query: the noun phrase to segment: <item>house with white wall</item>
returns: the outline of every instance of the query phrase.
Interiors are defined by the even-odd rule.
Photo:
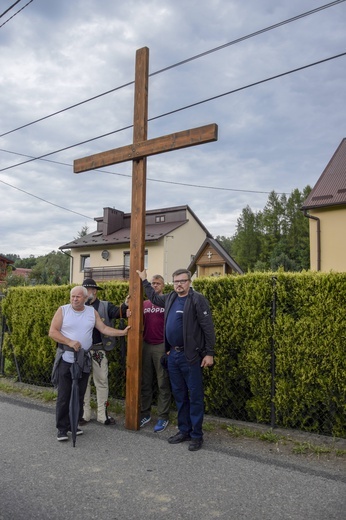
[[[97,225],[96,230],[84,236],[62,245],[59,249],[70,254],[71,260],[71,283],[81,284],[85,278],[90,277],[99,282],[129,279],[130,253],[130,236],[131,214],[117,209],[107,207],[103,209],[103,216],[95,218]],[[156,274],[161,274],[167,282],[171,281],[172,274],[176,269],[188,267],[207,238],[213,239],[210,233],[188,205],[186,205],[145,211],[145,265],[149,278]]]

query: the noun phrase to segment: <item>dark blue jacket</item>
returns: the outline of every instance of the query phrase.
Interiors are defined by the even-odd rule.
[[[215,335],[210,308],[208,301],[201,293],[197,292],[190,288],[184,308],[183,323],[184,350],[186,358],[189,363],[193,363],[199,358],[209,355],[214,356]],[[167,294],[157,295],[155,291],[148,280],[143,280],[143,287],[147,296],[152,303],[158,306],[165,308],[165,323],[166,325],[167,316],[174,300],[178,297],[177,293],[173,291]],[[170,347],[165,336],[166,351],[170,351]]]

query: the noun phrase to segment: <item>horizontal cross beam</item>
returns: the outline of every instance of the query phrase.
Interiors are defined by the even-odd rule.
[[[78,159],[74,161],[74,173],[78,173],[123,162],[139,160],[145,157],[197,145],[218,140],[218,126],[215,124],[211,124],[200,127],[175,133],[160,137],[144,141],[92,155],[88,157]]]

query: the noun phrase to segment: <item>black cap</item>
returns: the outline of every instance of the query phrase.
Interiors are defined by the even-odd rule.
[[[104,290],[101,287],[97,286],[96,282],[91,278],[85,278],[82,284],[83,287],[90,288],[94,288],[100,290]]]

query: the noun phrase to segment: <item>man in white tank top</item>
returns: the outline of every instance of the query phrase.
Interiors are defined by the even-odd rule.
[[[57,441],[63,441],[68,440],[67,433],[70,427],[69,412],[69,405],[72,385],[72,381],[70,369],[71,365],[74,361],[74,353],[79,352],[82,348],[85,352],[89,351],[92,345],[92,333],[95,326],[101,333],[110,336],[120,336],[127,335],[129,327],[122,330],[115,329],[104,324],[96,310],[92,307],[84,305],[88,297],[87,288],[80,286],[75,286],[70,293],[70,304],[64,305],[58,308],[52,320],[49,332],[49,336],[58,343],[60,348],[64,350],[57,369],[58,373],[58,394],[56,406],[56,426],[58,430]],[[83,406],[84,396],[89,376],[89,372],[83,372],[82,377],[79,381],[80,419],[83,417]],[[83,434],[82,430],[78,430],[77,434]]]

